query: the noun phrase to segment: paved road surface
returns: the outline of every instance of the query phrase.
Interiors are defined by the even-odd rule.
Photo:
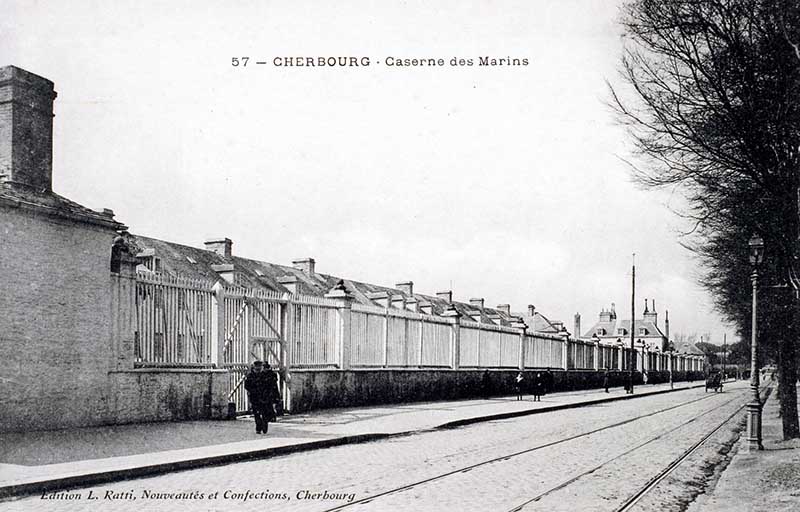
[[[297,510],[324,511],[345,505],[344,510],[368,511],[507,510],[613,510],[698,439],[725,420],[748,399],[746,382],[727,386],[723,394],[706,393],[701,389],[480,424],[444,431],[436,431],[382,441],[295,454],[271,459],[181,472],[0,503],[0,510],[107,510],[136,511],[185,510],[195,512],[210,510]]]

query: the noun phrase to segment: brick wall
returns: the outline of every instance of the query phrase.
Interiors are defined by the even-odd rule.
[[[0,67],[0,174],[6,174],[16,181],[29,184],[38,190],[52,190],[52,148],[53,102],[56,96],[53,83],[49,80],[13,66]]]

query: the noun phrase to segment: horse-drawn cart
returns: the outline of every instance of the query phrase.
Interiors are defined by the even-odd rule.
[[[705,385],[705,389],[706,393],[709,389],[713,389],[716,392],[721,392],[723,388],[722,377],[721,373],[713,373],[707,376]]]

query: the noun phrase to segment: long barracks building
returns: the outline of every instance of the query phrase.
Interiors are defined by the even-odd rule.
[[[0,70],[0,275],[5,285],[0,298],[0,357],[5,365],[0,380],[0,431],[62,428],[103,424],[224,417],[249,409],[241,381],[250,363],[257,358],[269,361],[280,374],[285,407],[292,412],[316,408],[477,396],[484,391],[484,372],[489,370],[494,394],[512,391],[515,373],[552,368],[557,389],[576,389],[600,386],[605,368],[612,370],[612,383],[625,369],[625,348],[579,338],[578,323],[573,337],[560,322],[551,322],[530,305],[525,313],[512,313],[509,305],[486,307],[482,298],[454,301],[451,290],[431,295],[419,293],[408,280],[390,288],[319,273],[312,257],[280,265],[234,255],[231,240],[222,237],[197,248],[131,234],[109,209],[90,210],[52,191],[52,139],[54,86],[51,81],[11,65]],[[665,381],[670,370],[678,380],[702,370],[702,358],[681,353],[674,364],[661,358],[643,358],[637,369],[651,372],[651,382]]]

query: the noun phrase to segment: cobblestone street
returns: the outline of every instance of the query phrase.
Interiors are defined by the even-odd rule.
[[[727,386],[723,394],[706,393],[701,389],[473,425],[374,442],[307,452],[264,460],[219,466],[37,496],[0,504],[0,509],[13,510],[260,510],[327,510],[365,499],[351,508],[361,510],[572,510],[576,509],[613,510],[686,449],[726,419],[747,400],[746,382]]]

